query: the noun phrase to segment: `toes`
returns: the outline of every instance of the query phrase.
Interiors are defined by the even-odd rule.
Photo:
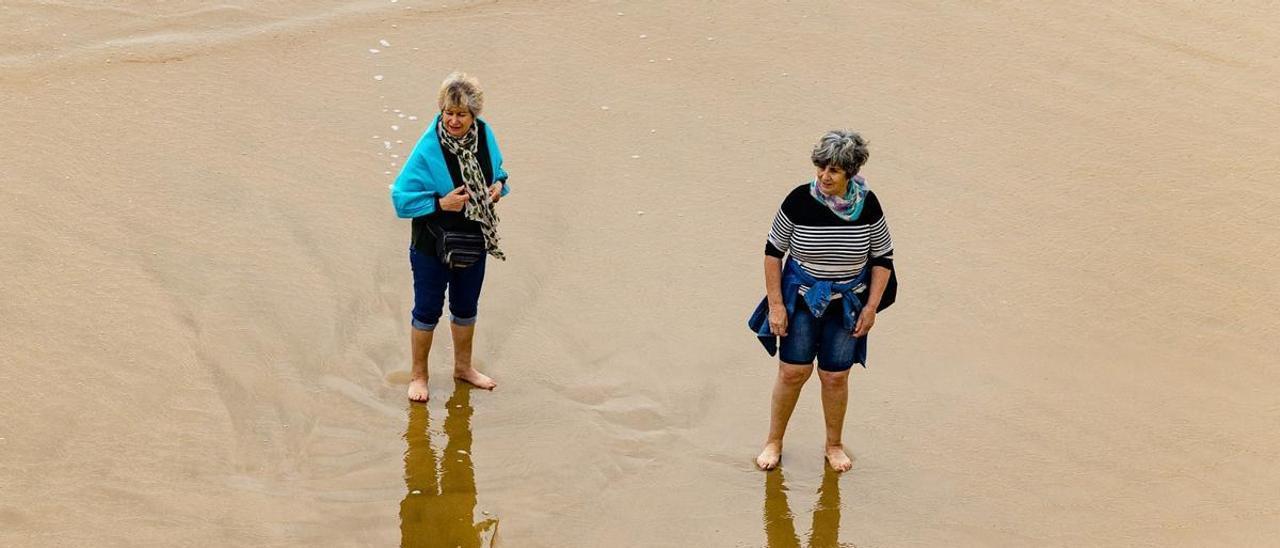
[[[827,459],[829,464],[834,471],[839,472],[846,472],[852,468],[852,461],[846,456],[842,455],[838,455],[833,457],[829,456]]]
[[[477,372],[478,373],[457,375],[457,378],[470,384],[478,388],[491,391],[497,386],[497,383],[490,378]]]
[[[780,460],[779,456],[764,454],[760,454],[755,461],[756,465],[762,470],[768,471],[774,469],[778,464]]]
[[[424,402],[428,401],[429,394],[426,390],[414,389],[409,390],[407,395],[409,400],[415,402]]]

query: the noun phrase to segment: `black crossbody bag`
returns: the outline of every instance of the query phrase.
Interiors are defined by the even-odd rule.
[[[486,252],[485,238],[481,233],[453,231],[445,230],[428,223],[426,227],[431,233],[435,241],[435,252],[440,261],[449,267],[458,269],[469,267],[482,259]]]

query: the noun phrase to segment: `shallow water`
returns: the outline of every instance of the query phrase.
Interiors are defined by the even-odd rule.
[[[841,506],[840,495],[840,474],[829,468],[824,471],[821,487],[811,512],[811,526],[804,538],[806,542],[802,545],[797,531],[803,531],[803,516],[809,516],[804,512],[796,513],[791,510],[783,469],[775,470],[766,473],[764,507],[764,529],[768,548],[783,548],[805,546],[843,546],[839,543]]]
[[[1280,534],[1276,380],[1280,251],[1276,177],[1280,172],[1277,14],[1261,1],[1218,10],[1187,2],[1113,8],[1072,1],[1047,7],[998,2],[848,7],[844,2],[767,3],[491,2],[220,2],[17,2],[0,4],[0,253],[0,546],[177,546],[419,545],[417,525],[439,520],[471,542],[518,546],[729,546],[848,545],[1261,545]],[[809,176],[808,147],[830,126],[854,126],[872,141],[866,176],[887,208],[903,284],[899,302],[878,319],[868,369],[855,371],[846,434],[856,468],[836,479],[822,469],[820,411],[814,386],[803,395],[789,431],[782,473],[760,474],[750,466],[765,430],[772,365],[742,325],[760,293],[760,246],[781,196]],[[428,405],[405,402],[410,298],[406,223],[393,218],[386,187],[429,120],[438,80],[457,67],[481,76],[514,189],[502,206],[505,261],[489,269],[477,337],[478,365],[501,383],[496,392],[455,392],[447,336],[435,344]],[[470,464],[448,457],[461,444]]]
[[[439,454],[433,447],[433,438],[436,433],[431,430],[427,406],[411,404],[405,438],[407,445],[404,475],[408,491],[401,503],[401,546],[492,546],[498,530],[499,518],[487,517],[488,511],[477,510],[477,492],[472,455],[472,434],[470,422],[474,409],[470,403],[470,389],[460,384],[445,405],[446,415],[443,422],[444,448]]]

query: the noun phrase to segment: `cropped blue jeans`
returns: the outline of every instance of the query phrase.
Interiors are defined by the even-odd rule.
[[[487,256],[465,268],[456,269],[448,267],[436,257],[410,248],[409,255],[413,275],[414,301],[411,321],[413,328],[425,331],[434,331],[442,314],[447,289],[451,320],[455,325],[475,325],[478,314],[478,302],[484,278]]]

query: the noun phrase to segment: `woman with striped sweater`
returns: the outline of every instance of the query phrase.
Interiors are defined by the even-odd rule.
[[[817,361],[826,429],[825,459],[835,471],[847,471],[853,465],[842,444],[842,431],[848,396],[848,376],[853,363],[866,364],[866,336],[876,322],[876,311],[889,303],[883,301],[893,268],[893,245],[880,203],[858,174],[869,155],[864,138],[851,131],[832,131],[823,136],[810,155],[816,170],[815,180],[792,189],[776,214],[765,248],[764,268],[766,296],[749,322],[772,356],[776,348],[780,361],[773,390],[769,434],[755,464],[767,471],[780,463],[783,435],[802,388]]]

